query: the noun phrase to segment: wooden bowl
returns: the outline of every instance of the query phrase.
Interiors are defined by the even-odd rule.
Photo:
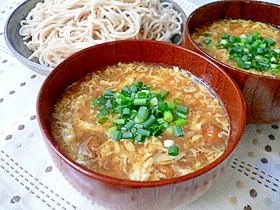
[[[245,102],[239,89],[235,82],[219,67],[207,59],[180,46],[173,44],[161,42],[144,40],[128,40],[97,45],[79,52],[71,56],[55,68],[46,79],[43,84],[39,93],[37,103],[37,110],[39,125],[47,147],[55,163],[65,178],[79,191],[85,196],[94,202],[107,208],[118,209],[172,209],[184,206],[196,199],[206,192],[224,171],[228,164],[231,156],[239,141],[245,128],[246,120]],[[176,66],[180,68],[188,70],[195,75],[200,78],[216,92],[223,102],[228,113],[230,124],[230,134],[228,146],[223,154],[215,161],[203,168],[199,170],[181,177],[174,178],[157,181],[131,181],[118,179],[96,173],[83,167],[69,159],[57,146],[51,132],[51,118],[53,107],[58,98],[69,85],[88,73],[93,72],[118,63],[119,62],[125,63],[138,62],[142,62],[153,63],[161,65]]]
[[[247,123],[271,123],[280,121],[280,79],[276,79],[265,76],[256,75],[238,69],[225,64],[215,59],[200,48],[191,37],[191,35],[197,27],[213,21],[224,19],[244,19],[271,24],[279,27],[280,23],[280,6],[272,3],[244,0],[229,0],[225,1],[219,1],[203,5],[191,13],[186,22],[183,41],[182,45],[187,48],[199,53],[217,64],[228,72],[236,82],[240,88],[244,96],[247,107]]]

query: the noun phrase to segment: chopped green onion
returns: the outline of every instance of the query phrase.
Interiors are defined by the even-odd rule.
[[[174,135],[178,137],[185,135],[183,133],[183,132],[182,128],[179,126],[173,126]]]
[[[179,147],[175,145],[171,145],[173,146],[168,147],[168,154],[171,156],[177,156],[179,153]]]
[[[147,120],[143,122],[143,127],[147,129],[148,128],[151,126],[157,121],[155,116],[154,115],[150,115],[148,119]]]
[[[114,135],[117,130],[117,127],[115,126],[111,127],[108,129],[108,131],[111,136],[115,136]]]
[[[218,47],[227,50],[230,56],[229,58],[235,61],[237,66],[242,69],[248,70],[249,69],[253,69],[258,71],[262,71],[269,70],[275,73],[272,69],[280,68],[280,55],[279,49],[271,49],[271,46],[275,46],[276,44],[275,40],[268,38],[266,39],[260,36],[259,32],[255,31],[251,34],[247,35],[243,34],[239,37],[229,35],[225,33],[221,35],[221,40],[218,40],[219,44]],[[277,65],[270,65],[275,64]]]
[[[176,108],[176,104],[173,102],[168,102],[167,100],[168,109],[170,110],[174,110]]]
[[[180,105],[179,107],[178,105],[177,111],[183,114],[186,114],[188,112],[189,108],[185,106]]]
[[[204,36],[207,37],[211,37],[213,35],[210,33],[204,33]]]
[[[145,105],[147,105],[147,98],[135,98],[134,101],[134,105],[140,106]]]
[[[126,98],[124,99],[122,99],[121,102],[121,106],[124,106],[122,107],[126,106],[130,106],[132,103],[130,99]]]
[[[108,121],[108,117],[104,115],[100,114],[96,116],[96,119],[98,123],[102,124]]]
[[[137,93],[136,96],[138,98],[147,98],[149,93],[148,91],[143,91],[145,90],[142,91]]]
[[[182,104],[182,100],[178,98],[176,98],[172,101],[177,105],[181,105]]]
[[[183,135],[179,133],[180,129],[174,129],[175,126],[180,128],[186,124],[186,115],[189,109],[181,104],[184,102],[178,98],[172,99],[172,101],[166,99],[170,96],[170,92],[166,90],[159,91],[155,90],[152,90],[150,85],[143,84],[143,82],[134,82],[130,86],[126,86],[119,92],[115,92],[111,90],[105,90],[101,96],[91,101],[91,105],[99,111],[96,119],[98,123],[102,124],[111,120],[112,126],[107,130],[114,140],[131,139],[136,143],[142,143],[151,136],[159,136],[166,132],[170,135],[174,134],[178,136]],[[173,126],[174,132],[172,129]]]
[[[179,119],[175,121],[175,124],[178,126],[184,126],[186,123],[186,119]]]
[[[255,31],[254,31],[252,36],[256,38],[260,37],[259,36],[259,32]]]
[[[170,92],[166,90],[164,90],[160,92],[160,95],[162,99],[165,99],[168,95],[169,97]]]
[[[125,119],[123,119],[117,118],[119,119],[115,119],[112,121],[116,124],[125,124]]]
[[[113,140],[120,140],[122,138],[122,134],[121,131],[117,131],[119,130],[115,131],[113,138]]]
[[[222,39],[228,39],[229,35],[225,33],[224,33],[221,35]]]
[[[204,42],[207,46],[208,45],[211,43],[211,39],[207,38],[204,40]]]
[[[146,137],[147,136],[140,135],[136,135],[134,139],[134,142],[139,143],[143,143],[145,141]]]
[[[113,104],[111,100],[107,100],[106,104],[105,102],[105,107],[108,109],[112,109],[114,105]]]
[[[150,105],[153,107],[158,105],[158,101],[157,97],[154,97],[150,99]]]
[[[114,107],[113,112],[117,114],[120,114],[121,115],[123,110],[122,107],[123,106],[117,105],[118,106]]]
[[[169,110],[165,111],[164,110],[164,114],[163,117],[164,115],[164,120],[167,122],[172,122],[173,120],[173,116],[171,111]]]
[[[147,119],[148,115],[149,115],[148,108],[145,106],[141,106],[139,109],[138,114],[137,112],[137,117],[135,118],[137,118],[136,122],[138,123],[142,122]]]
[[[229,36],[228,40],[231,44],[232,43],[236,41],[236,37],[232,36]]]
[[[122,139],[133,139],[133,137],[134,137],[132,132],[125,132],[123,133],[122,134]]]
[[[174,115],[176,119],[179,118],[186,119],[187,118],[186,114],[180,113],[182,112],[175,111],[171,112],[173,113],[173,117]]]
[[[131,89],[129,87],[125,86],[121,91],[122,94],[126,96],[130,96],[131,92]]]
[[[100,108],[99,111],[102,115],[108,115],[110,112],[107,108],[103,106],[103,107]]]
[[[122,117],[125,118],[129,118],[131,115],[131,109],[127,107],[124,107],[122,111]]]
[[[91,101],[91,103],[93,106],[100,105],[104,105],[106,103],[106,99],[102,96],[96,99]]]
[[[168,105],[165,101],[162,101],[158,102],[158,110],[161,111],[167,111],[168,109]]]
[[[113,97],[114,91],[110,90],[105,90],[103,94],[104,98],[107,99],[105,98],[109,98]]]
[[[131,120],[127,122],[124,126],[125,129],[128,130],[132,129],[134,126],[135,125],[135,121],[133,120]]]
[[[140,135],[148,137],[150,135],[150,131],[145,129],[143,129],[141,128],[137,130],[138,135]]]

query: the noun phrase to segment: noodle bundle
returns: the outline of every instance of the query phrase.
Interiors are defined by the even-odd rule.
[[[78,51],[94,45],[106,42],[127,39],[146,39],[164,41],[169,41],[176,34],[181,34],[181,25],[183,21],[181,15],[173,9],[173,4],[166,2],[159,2],[159,0],[46,0],[43,2],[39,2],[30,12],[25,19],[20,22],[21,27],[19,32],[29,49],[33,52],[28,59],[38,58],[38,62],[43,65],[53,68],[55,67],[66,58]]]

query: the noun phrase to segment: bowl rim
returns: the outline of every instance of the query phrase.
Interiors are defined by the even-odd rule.
[[[31,60],[26,57],[19,51],[13,46],[11,38],[12,37],[9,33],[8,27],[12,27],[10,25],[12,21],[11,22],[12,19],[15,15],[29,4],[31,3],[31,1],[35,3],[35,6],[30,9],[30,10],[34,8],[39,2],[44,2],[44,0],[32,0],[28,1],[26,0],[19,5],[9,16],[5,23],[4,28],[4,39],[8,48],[15,56],[21,63],[30,69],[40,74],[47,76],[54,70],[54,68],[41,64],[37,61]],[[176,1],[172,0],[160,0],[160,2],[168,2],[173,4],[173,9],[180,13],[183,21],[181,25],[182,29],[180,36],[175,44],[181,45],[180,44],[182,43],[184,31],[185,24],[184,23],[186,22],[187,16],[184,10]],[[27,46],[24,47],[29,50]],[[24,19],[25,17],[21,18]]]
[[[213,61],[219,64],[223,68],[227,69],[231,69],[238,72],[243,73],[246,75],[261,78],[272,80],[280,80],[280,76],[279,78],[270,77],[272,76],[262,75],[245,71],[229,65],[220,61],[209,54],[201,48],[197,46],[195,42],[192,38],[189,28],[190,20],[194,18],[194,15],[198,14],[199,12],[207,7],[220,4],[227,4],[241,2],[252,4],[259,4],[278,7],[280,11],[280,5],[270,2],[261,1],[257,0],[253,1],[249,0],[219,0],[217,1],[211,2],[205,3],[207,4],[202,5],[191,12],[191,14],[187,17],[186,22],[184,29],[184,37],[187,36],[192,45],[204,56]],[[279,31],[280,29],[280,22],[279,24]]]
[[[38,95],[36,104],[36,108],[38,119],[39,126],[45,138],[44,139],[47,144],[54,153],[69,166],[73,168],[86,176],[105,183],[115,185],[131,188],[146,188],[162,186],[170,184],[174,184],[192,179],[207,173],[229,158],[231,157],[231,155],[240,141],[245,129],[246,121],[246,106],[241,92],[239,88],[235,82],[223,69],[213,62],[203,56],[184,47],[170,43],[152,40],[120,40],[118,41],[108,42],[90,47],[84,49],[74,54],[67,58],[55,68],[47,78],[46,78],[41,87]],[[56,77],[59,72],[60,67],[67,63],[71,62],[72,58],[77,55],[85,53],[91,49],[100,47],[108,45],[126,43],[144,42],[155,43],[162,45],[168,45],[173,47],[182,49],[188,53],[191,53],[205,60],[222,72],[236,91],[237,94],[241,101],[242,106],[240,111],[244,113],[242,115],[240,118],[240,125],[235,132],[236,138],[233,140],[231,145],[227,147],[223,154],[218,158],[214,161],[203,168],[182,176],[168,179],[163,179],[155,181],[136,181],[119,179],[95,172],[77,163],[73,160],[66,156],[61,149],[57,147],[51,134],[45,131],[47,130],[47,122],[42,122],[41,117],[43,114],[40,108],[40,103],[42,103],[44,90],[48,84]]]

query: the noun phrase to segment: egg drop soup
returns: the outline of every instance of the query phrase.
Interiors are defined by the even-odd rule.
[[[146,181],[152,181],[182,176],[200,169],[214,161],[222,154],[227,146],[230,131],[228,115],[222,102],[215,92],[189,72],[178,68],[142,63],[133,63],[125,64],[121,63],[117,65],[108,67],[104,70],[91,73],[68,87],[57,102],[54,108],[52,116],[52,134],[59,148],[70,158],[76,162],[93,171],[109,176],[127,180]],[[134,136],[116,139],[112,130],[114,120],[119,118],[119,114],[108,114],[106,119],[101,122],[97,120],[100,115],[100,107],[95,107],[92,102],[110,89],[117,96],[125,88],[129,87],[136,82],[148,86],[153,94],[157,94],[163,91],[170,93],[165,96],[165,102],[170,103],[176,102],[178,106],[187,108],[187,113],[181,114],[183,123],[179,127],[183,133],[177,135],[172,128],[176,126],[175,110],[167,111],[173,114],[174,121],[158,116],[153,122],[165,124],[165,130],[159,135],[146,135],[145,140],[136,141],[137,132],[129,132]],[[146,100],[148,111],[160,109],[159,102]],[[133,117],[132,124],[136,127],[143,127],[142,122]],[[124,132],[126,127],[118,125],[120,132]],[[171,147],[175,147],[175,152],[168,153]],[[141,130],[149,130],[151,126],[145,127]],[[126,100],[135,100],[132,96]],[[144,96],[149,91],[144,90]],[[131,116],[136,114],[132,111]]]
[[[261,22],[241,19],[225,19],[223,20],[219,20],[197,27],[192,34],[192,38],[199,47],[214,58],[223,63],[236,68],[240,70],[255,74],[272,77],[273,78],[280,78],[280,32],[279,27],[266,24]]]

